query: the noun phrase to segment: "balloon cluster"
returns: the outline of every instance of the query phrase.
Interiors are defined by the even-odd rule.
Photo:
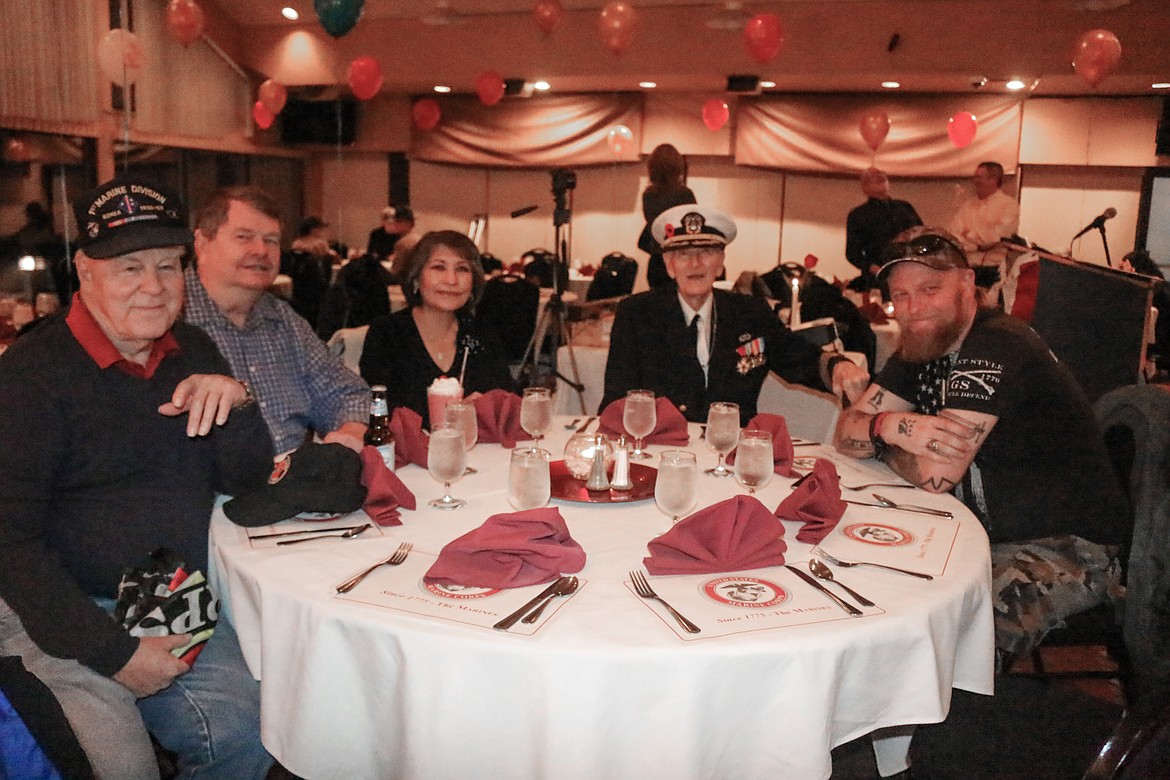
[[[276,117],[283,109],[287,100],[287,91],[284,86],[272,79],[267,79],[260,86],[257,93],[258,99],[253,105],[252,115],[256,125],[262,129],[268,129],[273,123]]]

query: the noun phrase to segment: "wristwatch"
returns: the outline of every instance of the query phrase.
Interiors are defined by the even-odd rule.
[[[243,388],[245,392],[245,398],[240,402],[234,405],[232,408],[237,409],[243,408],[255,403],[256,399],[252,391],[251,385],[247,382],[242,380],[236,380]]]

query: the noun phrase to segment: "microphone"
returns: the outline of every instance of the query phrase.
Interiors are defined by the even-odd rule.
[[[529,205],[510,212],[510,217],[514,219],[528,214],[538,209],[539,205]]]
[[[1074,236],[1072,240],[1074,241],[1091,230],[1098,229],[1102,229],[1106,221],[1117,216],[1117,211],[1114,207],[1109,207]]]

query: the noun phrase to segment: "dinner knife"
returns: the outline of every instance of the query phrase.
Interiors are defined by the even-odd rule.
[[[810,575],[791,565],[785,564],[785,568],[791,571],[810,585],[823,593],[829,597],[843,609],[852,616],[862,616],[864,613],[835,594],[824,586]]]
[[[493,625],[494,629],[505,631],[509,629],[527,613],[544,599],[552,595],[560,588],[564,586],[564,581],[567,577],[560,577],[552,582],[548,587],[520,608]]]
[[[862,502],[845,499],[843,499],[844,503],[867,507],[877,508],[943,517],[953,518],[953,514],[944,510],[929,509],[924,507],[920,508],[913,508],[903,505],[892,506],[881,504]]]
[[[326,533],[334,531],[343,531],[352,530],[361,526],[359,525],[352,525],[350,526],[323,528],[307,528],[298,530],[283,532],[249,536],[249,540],[258,540],[310,533]]]

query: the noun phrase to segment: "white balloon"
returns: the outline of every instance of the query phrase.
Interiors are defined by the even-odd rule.
[[[97,47],[97,57],[100,70],[110,81],[118,85],[129,85],[135,82],[145,64],[145,53],[139,38],[132,32],[117,28],[109,30],[99,41]]]

